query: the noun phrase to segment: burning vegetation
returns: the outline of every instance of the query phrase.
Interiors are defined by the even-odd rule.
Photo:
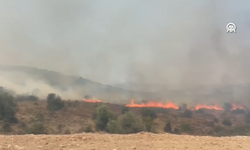
[[[165,103],[158,102],[154,102],[150,101],[146,103],[139,104],[135,104],[133,100],[135,99],[131,100],[131,103],[126,105],[128,107],[151,107],[160,108],[175,109],[179,109],[178,105],[170,101],[170,102],[163,104]],[[218,110],[225,110],[224,108],[219,106],[216,104],[212,105],[198,104],[193,108],[188,108],[186,109],[195,110],[203,109]],[[236,110],[245,110],[245,108],[240,104],[236,105],[238,104],[230,104],[229,102],[229,106],[231,111]]]
[[[101,101],[97,99],[83,99],[84,102],[93,103],[101,103]]]
[[[165,104],[158,102],[149,102],[145,104],[144,103],[140,104],[135,104],[134,102],[134,98],[131,102],[131,104],[128,104],[125,106],[130,107],[155,107],[166,108],[179,109],[179,107],[175,104],[173,102],[169,102]]]
[[[225,103],[225,108],[221,107],[220,106],[216,104],[210,105],[202,104],[198,104],[193,108],[188,108],[186,109],[193,110],[198,110],[203,109],[216,110],[223,111],[223,110],[227,111],[228,110],[232,111],[239,110],[245,110],[245,108],[240,104],[229,103]],[[170,101],[171,102],[164,103],[160,102],[156,102],[150,101],[146,103],[136,104],[134,99],[132,99],[130,104],[127,104],[126,107],[136,107],[141,108],[146,107],[159,108],[172,109],[176,109],[176,110],[180,108],[178,105]],[[84,102],[93,103],[101,103],[101,101],[97,99],[83,99]]]

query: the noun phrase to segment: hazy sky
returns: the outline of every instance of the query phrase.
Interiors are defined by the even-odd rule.
[[[103,83],[112,84],[124,82],[161,83],[176,87],[221,84],[235,84],[250,83],[250,27],[250,0],[244,0],[239,1],[233,0],[180,0],[176,1],[164,0],[70,0],[0,0],[0,64],[23,65],[58,71],[68,74],[80,75],[85,78]],[[232,34],[226,33],[226,25],[229,21],[237,24],[237,33]]]

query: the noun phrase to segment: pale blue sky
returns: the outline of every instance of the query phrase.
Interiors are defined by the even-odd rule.
[[[250,31],[250,0],[244,0],[239,1],[233,0],[180,0],[176,1],[164,0],[85,0],[21,0],[0,0],[0,64],[7,64],[33,66],[62,72],[68,74],[74,74],[100,82],[110,84],[125,82],[139,82],[162,83],[174,86],[190,86],[204,84],[245,83],[250,81],[250,51],[249,47]],[[237,24],[239,31],[235,34],[227,34],[225,29],[227,22],[233,22]]]

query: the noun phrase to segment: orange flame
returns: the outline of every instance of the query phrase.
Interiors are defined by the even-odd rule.
[[[232,108],[231,111],[239,109],[244,110],[246,109],[240,104],[237,106],[236,104],[232,104]]]
[[[208,109],[219,110],[223,110],[223,108],[222,108],[217,105],[204,105],[198,104],[197,106],[196,104],[195,110],[204,109]]]
[[[179,108],[175,103],[171,102],[169,102],[165,104],[163,104],[159,102],[149,102],[145,104],[144,103],[140,104],[136,104],[135,105],[134,100],[135,99],[131,100],[131,103],[126,105],[128,107],[153,107],[168,108],[177,109]]]
[[[93,103],[100,103],[102,101],[95,99],[83,99],[84,102]]]

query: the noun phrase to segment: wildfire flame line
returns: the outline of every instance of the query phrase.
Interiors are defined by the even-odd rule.
[[[179,108],[176,103],[171,102],[171,101],[164,104],[160,102],[153,102],[151,101],[147,103],[137,104],[134,103],[134,99],[132,99],[130,104],[125,105],[128,107],[155,107],[159,108],[174,109],[179,109]],[[208,105],[202,104],[198,104],[193,108],[188,108],[186,109],[195,110],[203,109],[218,110],[224,110],[223,108],[215,104],[216,105]],[[236,109],[245,110],[245,108],[240,104],[238,105],[234,104],[230,104],[232,105],[232,107],[231,111],[238,110]],[[83,99],[84,102],[93,103],[101,103],[101,101],[97,99]]]
[[[165,104],[158,102],[151,102],[139,104],[135,104],[134,101],[134,99],[132,99],[130,104],[125,105],[128,107],[153,107],[166,108],[179,109],[179,107],[174,103],[173,102],[169,102]],[[220,110],[224,110],[223,108],[215,104],[216,105],[209,105],[201,104],[197,104],[194,109],[192,108],[188,108],[186,109],[195,110],[203,109]],[[232,104],[232,108],[231,111],[239,109],[244,110],[246,109],[241,105]]]
[[[84,102],[93,103],[100,103],[102,101],[95,99],[83,99]]]
[[[179,107],[175,104],[173,102],[169,102],[165,104],[163,104],[159,102],[149,102],[145,104],[144,103],[142,104],[135,104],[134,102],[134,98],[131,102],[131,104],[128,104],[125,106],[130,107],[154,107],[169,108],[178,109]]]

